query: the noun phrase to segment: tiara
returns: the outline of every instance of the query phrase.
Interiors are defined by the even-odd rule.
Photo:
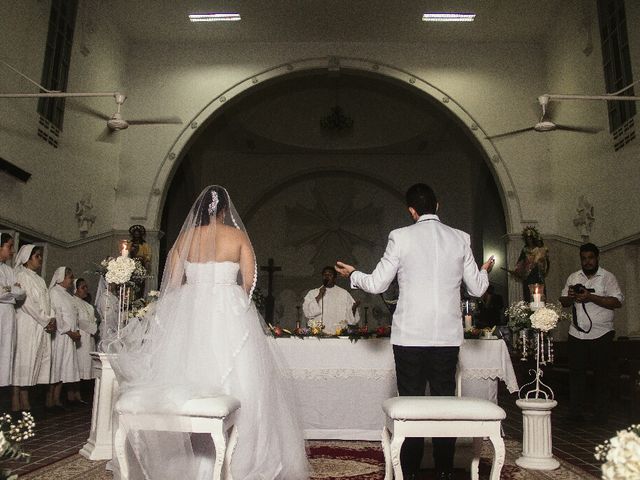
[[[216,191],[212,191],[212,200],[208,207],[208,213],[210,216],[214,216],[216,212],[219,201],[218,193]]]

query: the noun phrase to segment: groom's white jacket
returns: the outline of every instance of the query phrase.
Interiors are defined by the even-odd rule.
[[[391,344],[407,346],[459,346],[463,339],[463,332],[460,297],[460,285],[464,283],[470,295],[478,297],[484,293],[489,284],[487,272],[478,268],[470,247],[470,236],[466,233],[442,224],[437,215],[422,215],[415,224],[390,232],[385,252],[372,274],[355,271],[351,274],[351,286],[373,294],[385,292],[397,273],[399,288],[399,297],[393,320]]]

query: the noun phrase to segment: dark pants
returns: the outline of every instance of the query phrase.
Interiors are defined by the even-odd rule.
[[[398,391],[400,396],[424,396],[428,381],[430,390],[431,396],[454,396],[456,387],[455,376],[458,359],[459,347],[418,347],[393,345],[393,349],[395,361]],[[403,444],[400,457],[404,476],[416,473],[419,469],[424,451],[424,438],[406,438]],[[433,455],[436,471],[451,471],[453,467],[453,461],[456,438],[433,438]]]
[[[584,340],[576,338],[570,335],[568,339],[568,364],[570,372],[570,403],[571,413],[575,415],[583,415],[586,410],[586,400],[591,397],[595,398],[594,413],[597,417],[606,418],[608,413],[609,387],[609,376],[612,353],[614,332],[612,331],[594,340]],[[590,364],[594,373],[594,393],[587,392],[586,383],[586,372]]]

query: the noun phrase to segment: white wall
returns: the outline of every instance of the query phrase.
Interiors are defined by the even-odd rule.
[[[105,123],[68,109],[60,148],[54,150],[36,137],[37,116],[35,100],[0,100],[0,156],[33,173],[32,179],[24,185],[0,173],[0,223],[22,226],[58,242],[61,248],[72,247],[80,238],[73,212],[75,203],[87,190],[92,192],[97,220],[91,235],[127,228],[132,223],[141,223],[157,229],[165,184],[154,193],[155,181],[174,143],[192,128],[188,125],[208,103],[232,86],[277,65],[302,59],[328,56],[355,57],[393,66],[432,84],[458,103],[481,129],[474,131],[478,138],[533,124],[539,113],[532,104],[540,93],[551,91],[594,93],[604,91],[595,11],[585,7],[595,46],[590,56],[584,56],[585,35],[580,26],[583,2],[563,2],[563,20],[546,45],[478,43],[383,44],[353,43],[197,45],[125,43],[108,20],[108,9],[99,1],[82,2],[77,27],[90,54],[86,57],[74,48],[69,89],[125,89],[129,97],[124,107],[125,118],[178,114],[185,122],[182,126],[134,127],[118,134],[119,142],[114,145],[95,142]],[[614,154],[605,132],[594,136],[531,132],[493,141],[503,173],[505,199],[514,205],[507,223],[509,231],[517,234],[522,222],[535,221],[545,236],[555,236],[567,245],[579,238],[571,223],[579,195],[584,194],[595,205],[596,217],[592,239],[602,246],[613,249],[627,238],[636,238],[640,231],[640,217],[637,210],[637,187],[639,183],[638,140]],[[49,7],[46,1],[26,0],[19,2],[3,2],[0,31],[10,32],[10,41],[0,44],[0,56],[36,80],[40,78]],[[603,104],[562,104],[555,120],[571,123],[608,125]],[[626,1],[634,71],[640,76],[640,32],[632,27],[640,16],[640,5]],[[33,90],[6,69],[0,77],[0,91]],[[104,98],[85,103],[108,114],[114,103]],[[90,13],[96,18],[91,28]],[[638,262],[637,256],[626,261]]]

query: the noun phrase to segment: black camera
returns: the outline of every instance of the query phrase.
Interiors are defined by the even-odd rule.
[[[590,288],[588,288],[581,284],[577,284],[570,286],[569,289],[572,289],[574,293],[579,294],[586,292],[584,291],[594,293],[596,289]]]

